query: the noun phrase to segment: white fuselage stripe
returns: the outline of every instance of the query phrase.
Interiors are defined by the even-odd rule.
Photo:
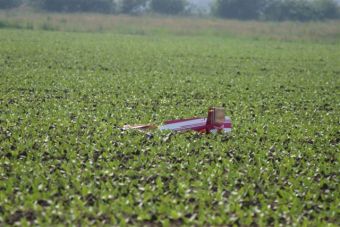
[[[201,119],[196,119],[190,120],[174,123],[172,123],[160,126],[159,129],[162,130],[174,130],[185,129],[193,127],[197,127],[206,125],[207,118],[199,118]],[[225,117],[225,123],[230,123],[230,119],[229,117]]]
[[[160,126],[159,129],[162,130],[170,130],[179,129],[188,126],[193,125],[198,126],[207,124],[206,123],[206,119],[204,118],[200,118],[202,119],[198,119],[192,120],[184,121],[176,123],[172,123]]]

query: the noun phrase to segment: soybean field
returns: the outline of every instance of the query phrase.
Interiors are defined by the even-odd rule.
[[[0,225],[106,225],[113,226],[136,225],[173,226],[184,225],[225,226],[229,225],[256,226],[300,225],[305,226],[340,226],[340,193],[339,180],[340,170],[340,49],[339,40],[286,40],[219,35],[133,34],[106,32],[72,32],[2,28],[0,32]],[[157,130],[146,133],[122,130],[125,124],[153,123],[160,124],[165,120],[198,116],[206,117],[209,106],[221,106],[232,119],[233,129],[230,134],[177,133]]]

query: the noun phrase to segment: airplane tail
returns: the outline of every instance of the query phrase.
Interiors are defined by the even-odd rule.
[[[213,126],[214,124],[214,118],[215,112],[215,108],[209,108],[208,112],[208,116],[206,124],[207,128],[209,126]]]
[[[224,108],[211,107],[208,112],[208,116],[206,124],[206,131],[209,132],[214,129],[218,131],[219,131],[223,130],[223,128],[225,121],[225,113]]]

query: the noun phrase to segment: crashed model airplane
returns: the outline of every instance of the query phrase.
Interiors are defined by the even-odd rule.
[[[133,126],[127,125],[123,129],[133,129],[142,130],[142,131],[151,129],[168,130],[172,130],[180,132],[191,131],[196,131],[202,133],[230,132],[232,128],[232,124],[230,118],[225,116],[224,108],[211,107],[213,108],[209,108],[208,114],[208,118],[192,118],[188,119],[172,120],[164,122],[164,124],[158,127],[154,125],[137,125]]]

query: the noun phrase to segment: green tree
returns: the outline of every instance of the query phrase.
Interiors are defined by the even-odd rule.
[[[115,2],[111,0],[42,0],[41,5],[42,8],[49,11],[66,12],[94,12],[109,13],[114,11],[115,7]]]
[[[315,0],[314,2],[314,6],[316,14],[317,14],[317,18],[322,19],[335,19],[340,17],[339,7],[338,3],[334,0]]]
[[[121,3],[121,12],[124,13],[129,14],[133,14],[141,11],[146,7],[147,1],[148,0],[122,0]]]
[[[17,7],[23,2],[20,0],[0,0],[0,9],[8,9]]]
[[[339,9],[338,5],[335,1],[331,0],[272,0],[267,4],[264,15],[266,19],[271,20],[276,20],[280,21],[289,20],[303,21],[314,20],[333,19],[339,17],[338,9]]]
[[[151,1],[150,5],[152,10],[155,12],[163,14],[179,14],[184,12],[187,4],[187,1],[185,0],[151,0]]]
[[[214,14],[217,16],[224,18],[240,19],[243,20],[257,19],[259,18],[266,3],[266,1],[264,0],[216,0],[213,10]]]

